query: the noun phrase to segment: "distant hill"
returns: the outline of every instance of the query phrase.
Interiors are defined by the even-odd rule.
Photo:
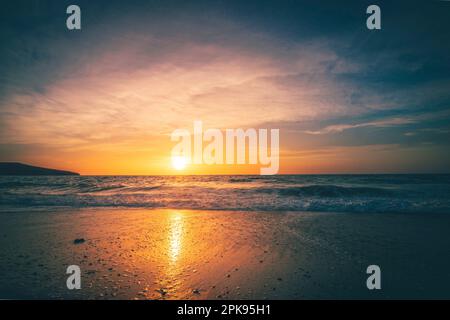
[[[11,175],[17,175],[24,176],[28,175],[32,176],[39,175],[47,175],[51,176],[60,175],[80,175],[77,173],[71,172],[45,168],[28,165],[20,163],[8,162],[0,162],[0,176]]]

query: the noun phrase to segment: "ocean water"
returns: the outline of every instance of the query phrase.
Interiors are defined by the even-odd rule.
[[[272,211],[356,212],[371,212],[375,213],[392,212],[410,213],[421,212],[450,213],[450,175],[278,175],[276,176],[24,176],[8,176],[0,177],[0,208],[67,207],[132,207],[223,210]]]

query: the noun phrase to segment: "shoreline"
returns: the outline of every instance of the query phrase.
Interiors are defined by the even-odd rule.
[[[225,211],[127,208],[59,208],[30,208],[10,212],[5,208],[0,209],[2,221],[0,227],[1,251],[0,282],[0,298],[51,299],[357,299],[450,298],[448,277],[450,237],[446,226],[450,225],[450,215],[442,214],[291,212]],[[365,272],[369,264],[378,264],[382,271],[382,291],[369,291],[365,285],[368,276]],[[68,265],[79,265],[82,272],[82,290],[68,290],[66,286],[66,269]],[[74,244],[74,239],[85,239],[82,243]]]

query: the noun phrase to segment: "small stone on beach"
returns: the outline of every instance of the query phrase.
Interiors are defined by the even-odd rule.
[[[73,243],[76,244],[81,244],[85,242],[85,239],[83,238],[78,238],[74,240]]]
[[[159,293],[163,296],[165,296],[167,294],[167,290],[166,292],[165,290],[161,288],[161,289],[154,290]]]

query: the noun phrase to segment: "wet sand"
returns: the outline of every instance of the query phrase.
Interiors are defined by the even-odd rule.
[[[450,298],[450,214],[369,214],[281,212],[244,212],[132,209],[60,209],[0,209],[0,298],[55,299],[319,299]],[[380,265],[382,273],[382,290],[370,291],[366,288],[366,267],[372,264]],[[82,290],[68,290],[66,286],[66,268],[70,265],[79,265],[82,272]],[[75,244],[74,239],[85,239],[82,243]]]

